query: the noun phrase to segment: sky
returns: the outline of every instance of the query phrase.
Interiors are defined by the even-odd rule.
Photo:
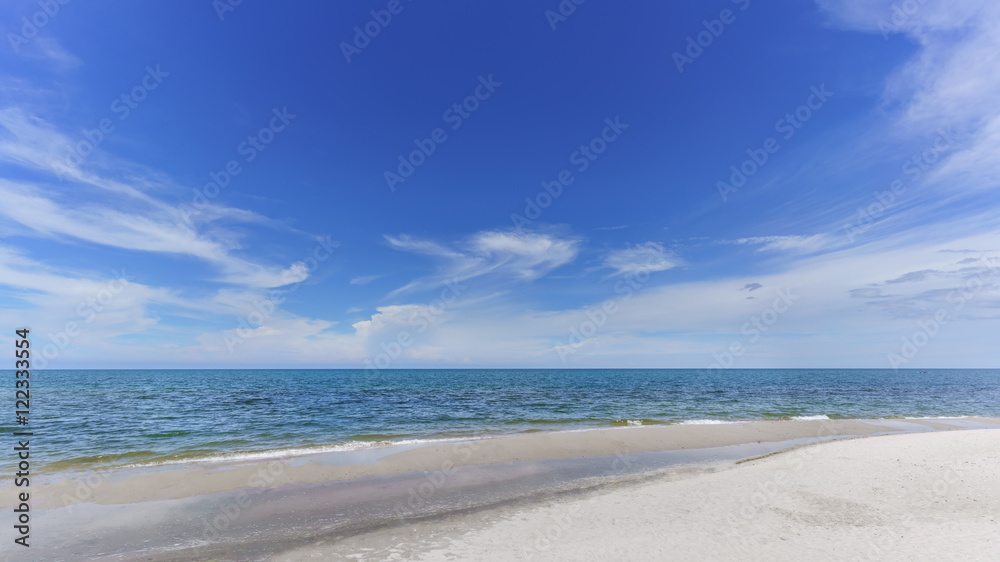
[[[570,368],[882,368],[997,367],[1000,362],[1000,235],[1000,5],[990,0],[948,2],[882,0],[610,2],[570,0],[487,2],[396,0],[273,3],[200,0],[131,3],[10,0],[0,11],[0,301],[0,344],[12,346],[16,328],[30,328],[36,367],[47,368]]]

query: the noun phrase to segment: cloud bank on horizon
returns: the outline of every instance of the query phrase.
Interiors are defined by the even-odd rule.
[[[0,325],[30,329],[47,368],[106,367],[654,367],[715,368],[791,367],[986,367],[1000,362],[993,335],[1000,322],[1000,106],[1000,5],[986,0],[949,3],[845,0],[763,3],[739,1],[708,10],[703,3],[584,4],[554,26],[541,8],[525,1],[448,10],[408,3],[359,48],[355,26],[362,31],[382,5],[281,7],[244,4],[220,15],[206,6],[100,6],[65,4],[53,16],[27,0],[0,9],[7,46],[0,58]],[[382,177],[405,168],[406,177],[390,191]],[[93,36],[94,22],[103,22],[109,32]]]

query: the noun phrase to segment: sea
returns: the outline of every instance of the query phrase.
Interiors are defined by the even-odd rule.
[[[44,473],[128,466],[149,466],[229,460],[278,458],[300,454],[484,437],[525,432],[668,424],[727,423],[752,420],[1000,417],[1000,370],[874,370],[812,369],[696,370],[672,369],[545,369],[309,370],[33,370],[31,380],[31,415],[28,426],[15,425],[11,390],[10,411],[0,429],[10,436],[14,431],[31,431],[31,467]],[[13,467],[11,455],[3,455],[0,463]],[[11,370],[5,380],[15,380]]]

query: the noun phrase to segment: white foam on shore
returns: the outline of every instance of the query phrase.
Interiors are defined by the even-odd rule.
[[[747,420],[743,421],[731,420],[707,419],[696,419],[692,420],[686,420],[679,422],[679,425],[726,425],[746,423],[750,423],[756,421],[767,421],[765,420]],[[786,419],[790,421],[809,421],[830,420],[831,418],[826,415],[805,415],[801,416],[793,416]]]
[[[352,441],[340,444],[249,452],[227,453],[215,454],[198,457],[157,461],[150,461],[120,465],[123,468],[146,468],[170,465],[272,460],[316,454],[339,452],[349,452],[391,447],[429,445],[438,443],[465,442],[492,438],[487,436],[465,437],[426,439],[409,439],[394,441],[385,440],[381,441]]]

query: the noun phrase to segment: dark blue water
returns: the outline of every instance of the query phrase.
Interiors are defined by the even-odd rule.
[[[38,371],[32,373],[32,458],[35,465],[54,469],[92,465],[169,462],[235,454],[269,454],[287,449],[353,447],[386,441],[417,440],[543,430],[710,420],[788,419],[797,417],[864,418],[948,416],[1000,416],[1000,370],[935,370],[928,372],[880,370],[634,370],[398,370],[369,373],[359,370],[122,370]],[[13,403],[0,428],[9,434],[13,430]]]

